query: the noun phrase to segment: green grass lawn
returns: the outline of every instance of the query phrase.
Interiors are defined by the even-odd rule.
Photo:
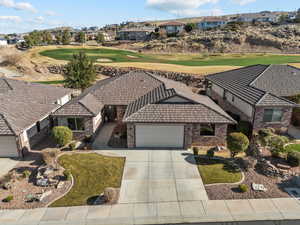
[[[103,192],[105,188],[110,187],[119,188],[121,184],[125,158],[108,157],[92,153],[94,154],[78,154],[64,155],[59,158],[59,163],[66,169],[70,170],[74,178],[75,183],[73,187],[69,193],[65,196],[52,204],[51,207],[57,207],[78,206],[87,205],[89,199],[93,197],[98,196]]]
[[[257,64],[279,64],[296,63],[300,63],[300,56],[294,55],[285,55],[263,54],[213,54],[215,55],[189,54],[184,55],[182,54],[172,54],[174,55],[166,54],[144,54],[130,51],[104,48],[90,49],[66,48],[64,49],[59,49],[47,50],[40,52],[41,55],[59,60],[70,60],[73,54],[82,51],[88,55],[95,60],[100,59],[109,59],[112,63],[127,62],[159,63],[182,65],[187,66],[247,66]]]
[[[64,84],[64,80],[55,80],[51,81],[43,81],[33,82],[35,83],[44,84],[55,85]]]
[[[198,168],[202,178],[204,184],[208,184],[227,183],[236,183],[242,180],[242,176],[241,172],[234,172],[231,167],[227,165],[218,160],[209,160],[205,158],[197,158],[197,160]]]
[[[300,152],[300,144],[289,144],[291,145],[287,145],[285,149],[289,152],[293,151]]]

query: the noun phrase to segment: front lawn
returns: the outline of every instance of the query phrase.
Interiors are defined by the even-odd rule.
[[[289,144],[291,145],[287,145],[285,149],[287,152],[300,152],[300,144]]]
[[[90,153],[92,154],[76,154],[64,155],[59,158],[59,164],[66,169],[70,170],[74,178],[74,185],[69,193],[65,196],[52,204],[51,207],[59,207],[76,206],[87,205],[88,200],[93,197],[98,196],[103,192],[105,188],[110,187],[119,188],[121,184],[125,158],[120,158],[103,156],[98,154]]]
[[[206,158],[199,158],[197,156],[197,163],[200,174],[205,185],[209,184],[228,183],[236,183],[242,180],[242,176],[241,172],[237,172],[229,165],[224,163],[219,160],[210,160]]]

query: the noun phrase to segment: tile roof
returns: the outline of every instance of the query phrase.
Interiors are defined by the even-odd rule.
[[[160,27],[171,26],[183,26],[186,24],[181,22],[175,21],[169,21],[171,22],[164,23],[159,25]]]
[[[10,127],[9,126],[3,115],[0,114],[0,135],[6,135],[11,136],[9,135],[14,135],[14,133]]]
[[[55,110],[60,106],[54,103],[58,100],[66,95],[71,94],[71,90],[59,87],[49,85],[39,84],[32,83],[5,78],[0,78],[0,113],[13,133],[18,134],[36,122],[49,114]],[[2,126],[4,124],[2,121]]]
[[[206,76],[206,79],[212,82],[230,92],[248,103],[252,105],[260,105],[285,106],[295,106],[295,104],[278,96],[275,94],[280,92],[274,90],[273,86],[285,92],[284,90],[290,88],[286,85],[277,86],[276,83],[282,83],[288,79],[283,73],[278,73],[283,67],[285,70],[291,71],[290,66],[282,65],[255,65],[242,68]],[[300,87],[295,87],[299,85],[294,85],[293,91],[296,92],[298,88],[300,94]]]

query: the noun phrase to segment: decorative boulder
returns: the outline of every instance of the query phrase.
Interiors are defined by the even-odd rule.
[[[107,203],[113,204],[118,202],[119,194],[119,189],[115,188],[106,188],[104,191],[104,196]]]
[[[36,181],[36,185],[42,187],[47,187],[49,184],[49,180],[47,179],[45,179],[41,178],[43,179],[39,179]]]

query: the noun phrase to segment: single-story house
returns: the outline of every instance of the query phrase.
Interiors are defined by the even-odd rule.
[[[202,20],[202,21],[198,23],[198,28],[204,30],[212,28],[220,27],[224,26],[229,22],[225,19],[216,17],[208,17]]]
[[[78,97],[72,100],[56,111],[53,115],[57,125],[67,126],[72,129],[76,138],[83,138],[87,136],[94,136],[101,127],[102,124],[108,121],[116,121],[121,125],[126,126],[127,134],[127,142],[129,148],[158,148],[162,147],[177,148],[185,148],[189,147],[193,144],[202,145],[226,145],[227,125],[236,123],[233,119],[208,97],[193,93],[186,85],[148,73],[142,72],[131,72],[127,74],[110,78],[100,81],[85,91]]]
[[[288,100],[287,97],[298,95],[300,94],[300,69],[287,65],[254,65],[234,70],[228,71],[206,76],[206,87],[207,95],[216,101],[221,107],[232,115],[237,120],[247,121],[251,123],[254,131],[264,128],[274,128],[283,133],[287,131],[291,122],[293,110],[298,105]]]
[[[177,34],[183,31],[185,26],[185,24],[180,22],[174,21],[172,22],[164,23],[158,26],[162,29],[165,29],[168,35],[169,34]]]
[[[43,139],[47,135],[49,134],[51,126],[51,113],[55,111],[70,100],[71,96],[71,90],[64,88],[15,80],[6,78],[0,78],[0,157],[17,157],[21,155],[23,149],[25,148],[29,149]]]

